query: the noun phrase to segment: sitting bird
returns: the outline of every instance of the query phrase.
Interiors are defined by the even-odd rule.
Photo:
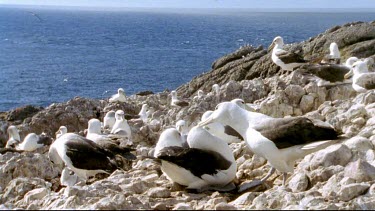
[[[172,98],[171,99],[171,106],[185,107],[189,105],[189,102],[182,100],[178,99],[177,94],[177,93],[174,89],[172,92],[171,90],[171,94],[170,92]]]
[[[112,96],[109,100],[109,102],[124,102],[126,101],[126,97],[125,92],[123,88],[119,88],[118,91],[118,93]]]

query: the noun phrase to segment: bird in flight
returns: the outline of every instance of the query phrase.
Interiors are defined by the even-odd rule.
[[[39,15],[33,12],[29,11],[26,12],[28,12],[35,17],[39,19],[38,20],[42,22],[43,21]]]

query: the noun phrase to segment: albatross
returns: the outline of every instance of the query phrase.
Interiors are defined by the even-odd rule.
[[[165,130],[161,135],[155,148],[154,155],[157,159],[161,160],[161,169],[166,175],[168,179],[179,184],[187,187],[187,189],[193,189],[199,192],[207,190],[229,191],[234,189],[235,187],[232,181],[234,180],[237,168],[235,160],[231,150],[226,142],[212,135],[202,128],[200,127],[193,127],[190,131],[187,139],[189,147],[183,147],[183,142],[177,130],[173,128]]]
[[[120,134],[118,135],[124,134],[131,138],[131,129],[127,121],[124,117],[125,115],[124,111],[120,110],[117,110],[115,113],[115,118],[116,120],[114,125],[110,133],[113,134]]]
[[[245,110],[232,102],[219,103],[216,110],[212,113],[208,119],[199,123],[198,126],[204,126],[216,122],[231,126],[243,136],[248,146],[254,153],[267,159],[271,167],[269,173],[262,179],[241,185],[238,192],[242,192],[250,188],[261,184],[265,181],[277,170],[283,173],[283,186],[285,187],[287,176],[287,172],[293,172],[295,161],[309,154],[329,146],[338,142],[339,132],[326,123],[312,120],[305,117],[274,118],[266,115]]]
[[[119,160],[116,155],[107,150],[102,148],[94,142],[74,133],[66,133],[57,139],[50,147],[49,151],[48,156],[51,162],[58,164],[64,163],[70,169],[75,172],[77,176],[86,181],[90,176],[94,176],[99,173],[104,173],[109,174],[116,170],[120,168]]]
[[[353,89],[357,92],[366,92],[367,90],[374,89],[375,87],[375,72],[370,72],[368,71],[367,62],[363,61],[358,61],[353,64],[353,69],[352,73],[348,73],[345,78],[349,78],[353,73],[353,80],[352,85]]]
[[[116,120],[115,117],[115,111],[111,110],[112,111],[107,112],[104,118],[103,119],[103,129],[107,129],[112,130],[112,128],[114,125]]]
[[[21,141],[19,133],[17,127],[13,125],[12,125],[7,128],[8,135],[9,137],[7,142],[5,148],[11,148],[15,149],[16,145],[18,145]]]
[[[109,102],[126,102],[126,97],[125,92],[123,88],[119,88],[118,91],[118,93],[112,96],[109,100]]]
[[[190,104],[186,101],[178,99],[177,94],[177,93],[174,89],[172,92],[171,90],[171,94],[170,92],[172,98],[171,99],[171,106],[173,106],[184,107],[189,105]]]
[[[304,60],[302,56],[293,52],[289,52],[283,49],[284,45],[284,42],[282,37],[280,36],[276,36],[268,49],[272,49],[273,46],[272,55],[272,61],[283,70],[289,71],[293,71],[295,69],[294,68],[298,67],[307,62],[308,61]]]
[[[340,64],[341,59],[340,55],[340,51],[339,51],[337,43],[333,42],[332,42],[329,47],[330,53],[324,57],[321,63],[325,63]]]

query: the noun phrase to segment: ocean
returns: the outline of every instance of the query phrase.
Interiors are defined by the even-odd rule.
[[[267,48],[275,36],[281,35],[286,43],[300,42],[321,33],[334,26],[356,21],[375,21],[375,12],[257,12],[253,10],[172,10],[96,10],[29,7],[21,8],[0,6],[0,111],[5,111],[29,104],[44,107],[57,102],[64,102],[76,96],[101,99],[107,98],[116,93],[118,88],[123,87],[127,95],[147,90],[160,92],[166,89],[172,90],[189,81],[195,76],[210,70],[212,62],[246,44],[257,46],[262,45]]]

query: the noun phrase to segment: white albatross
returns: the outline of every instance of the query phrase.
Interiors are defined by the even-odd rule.
[[[109,102],[126,102],[126,97],[125,92],[123,88],[119,88],[118,91],[118,93],[112,96],[109,100]]]
[[[141,109],[139,113],[138,114],[140,119],[145,123],[147,122],[148,116],[148,112],[147,112],[149,108],[150,107],[146,104],[143,104]]]
[[[282,37],[280,36],[276,36],[278,37],[275,37],[272,43],[269,48],[270,50],[273,46],[272,55],[272,61],[283,70],[289,71],[293,71],[294,69],[295,68],[300,66],[306,63],[307,61],[302,58],[302,56],[293,52],[289,52],[283,49],[284,45],[284,42]]]
[[[56,139],[57,139],[62,135],[67,133],[67,127],[65,126],[60,126],[58,130],[57,132],[56,130],[55,136],[56,134]]]
[[[171,106],[173,106],[184,107],[189,105],[189,102],[182,100],[178,99],[177,94],[178,93],[174,90],[170,92],[171,96]]]
[[[33,151],[44,146],[46,146],[51,145],[53,141],[52,138],[43,133],[40,135],[38,135],[34,133],[29,133],[20,144],[19,143],[16,147],[17,150],[29,151]]]
[[[352,85],[353,89],[357,92],[365,92],[372,89],[375,89],[375,72],[369,72],[368,69],[367,62],[363,61],[358,61],[353,64],[353,69],[352,73],[349,72],[346,76],[347,78],[351,76],[351,74],[353,74],[353,78]]]
[[[261,184],[269,178],[274,173],[275,169],[283,173],[283,186],[285,187],[287,176],[287,172],[293,172],[295,161],[302,158],[306,155],[327,147],[333,144],[337,143],[338,136],[338,132],[325,123],[311,120],[305,117],[273,118],[266,115],[247,111],[232,102],[219,103],[216,110],[211,114],[209,118],[204,121],[199,123],[198,126],[204,126],[216,122],[231,126],[242,135],[251,151],[267,159],[272,168],[269,172],[263,179],[241,185],[238,192],[242,192],[250,188]]]
[[[11,148],[15,149],[16,145],[18,145],[21,141],[19,133],[17,127],[13,125],[12,125],[8,127],[7,132],[9,137],[6,144],[5,148]]]
[[[115,111],[111,110],[112,111],[107,112],[104,118],[103,119],[103,129],[107,129],[111,131],[113,126],[114,126],[116,120],[115,117]]]
[[[161,168],[164,174],[166,174],[168,179],[179,184],[187,187],[187,189],[193,189],[199,192],[209,190],[229,191],[235,188],[233,181],[235,177],[237,166],[232,152],[226,142],[212,135],[200,127],[193,127],[190,131],[187,139],[189,147],[182,147],[183,142],[177,130],[173,128],[163,131],[159,139],[154,152],[154,156],[161,160]]]
[[[341,58],[340,51],[339,51],[337,43],[333,42],[332,42],[329,47],[330,53],[324,57],[321,63],[325,63],[340,64]]]
[[[131,140],[131,129],[126,119],[125,120],[125,115],[124,111],[120,110],[117,110],[115,113],[115,117],[116,121],[110,133],[113,134],[114,134],[123,135],[121,134],[127,135]]]

